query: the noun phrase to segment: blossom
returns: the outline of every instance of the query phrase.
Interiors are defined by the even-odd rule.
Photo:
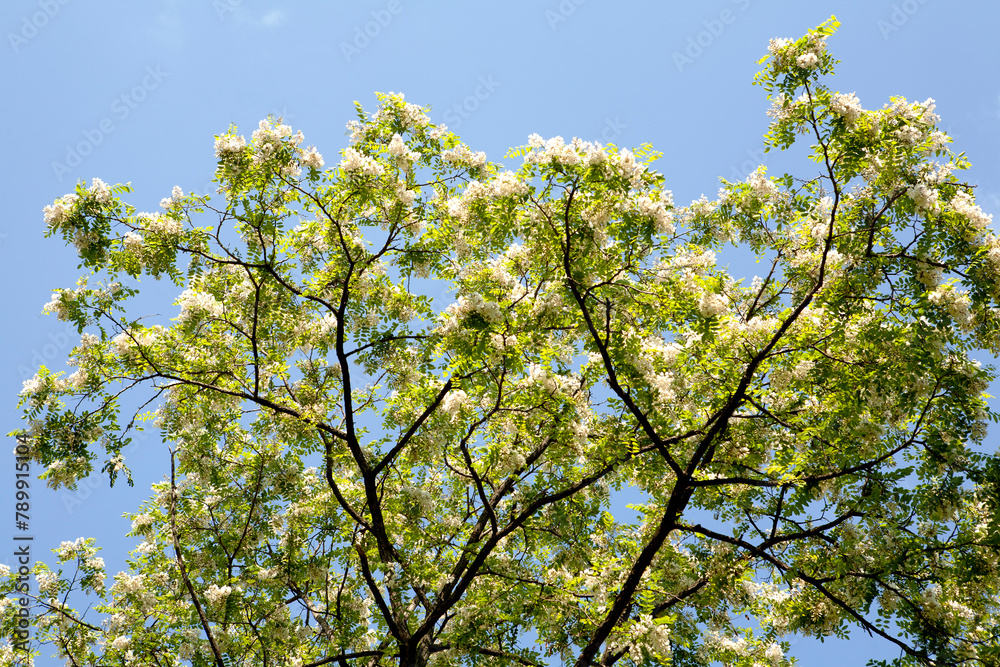
[[[154,518],[148,514],[139,514],[132,520],[131,527],[131,532],[138,534],[143,532],[154,523]]]
[[[44,220],[47,226],[51,229],[59,229],[63,227],[68,220],[75,212],[75,208],[78,197],[74,194],[68,194],[56,200],[52,205],[43,207]]]
[[[977,232],[982,232],[992,223],[992,215],[984,213],[980,207],[976,205],[973,197],[964,191],[960,191],[954,195],[948,203],[948,208],[953,211],[967,218],[972,227]]]
[[[725,299],[721,295],[710,292],[703,293],[698,305],[699,311],[703,317],[708,318],[714,317],[722,314],[727,311],[727,304]]]
[[[222,305],[213,295],[192,289],[187,289],[177,298],[177,304],[181,306],[181,312],[180,317],[181,321],[190,321],[200,315],[206,315],[216,317],[221,316],[223,309]]]
[[[939,195],[938,191],[926,183],[918,182],[906,190],[907,195],[914,203],[918,214],[919,213],[930,215],[937,211]]]
[[[140,255],[143,247],[143,240],[142,236],[134,232],[128,232],[122,240],[123,249],[130,254]]]
[[[674,226],[672,222],[672,214],[667,210],[667,206],[672,205],[672,194],[668,191],[664,191],[664,200],[655,201],[645,194],[635,200],[641,216],[652,218],[655,231],[659,234],[672,234],[674,231]]]
[[[496,196],[501,197],[522,195],[528,193],[528,186],[520,181],[515,173],[510,171],[504,171],[497,176],[490,184],[491,191]]]
[[[92,181],[92,184],[89,191],[96,201],[103,204],[109,202],[111,197],[110,190],[105,182],[100,179],[95,177]]]
[[[220,587],[215,584],[211,584],[205,592],[205,596],[210,604],[217,605],[224,603],[228,596],[232,593],[232,589],[230,586],[226,585]]]
[[[170,209],[181,201],[184,196],[182,188],[179,186],[175,185],[172,189],[171,197],[162,199],[160,203],[161,208]]]
[[[852,92],[848,94],[836,93],[831,97],[830,108],[836,113],[841,116],[849,123],[853,123],[864,111],[856,94]]]
[[[235,135],[227,134],[216,138],[215,145],[215,154],[217,158],[220,158],[241,152],[246,146],[246,141],[242,135]]]
[[[70,310],[75,292],[72,290],[64,290],[60,289],[53,293],[51,299],[44,306],[42,312],[46,314],[56,314],[59,319],[65,321],[69,319]]]
[[[154,214],[146,213],[140,213],[136,216],[138,220],[149,232],[157,234],[162,234],[166,236],[176,236],[181,234],[183,230],[183,222],[179,219],[172,216],[159,213]]]
[[[801,55],[796,58],[796,63],[800,68],[809,69],[816,67],[818,65],[819,59],[815,53],[809,52]]]
[[[485,165],[487,161],[485,151],[472,152],[467,145],[459,144],[455,148],[442,152],[441,157],[444,162],[460,166],[481,167]]]
[[[441,409],[452,418],[452,422],[456,418],[463,404],[467,402],[468,396],[463,390],[456,390],[448,393],[441,404]]]
[[[381,176],[384,172],[383,167],[373,158],[363,154],[353,148],[348,147],[344,151],[344,156],[339,166],[349,173],[354,173],[367,176]]]
[[[766,177],[766,167],[760,165],[747,179],[747,183],[758,197],[762,199],[767,199],[777,193],[777,186],[771,180]]]
[[[324,165],[324,161],[320,153],[318,153],[315,147],[309,146],[303,153],[300,159],[301,164],[304,166],[315,169],[321,169]]]

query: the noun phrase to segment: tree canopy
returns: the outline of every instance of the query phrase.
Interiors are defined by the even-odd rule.
[[[349,122],[350,143],[333,166],[280,119],[264,119],[249,141],[234,128],[216,138],[218,198],[175,192],[152,214],[126,203],[130,185],[83,184],[45,209],[46,232],[75,245],[87,277],[55,294],[45,310],[76,324],[81,335],[68,377],[43,367],[20,394],[26,425],[18,433],[51,487],[70,486],[96,470],[131,481],[122,450],[142,424],[153,424],[169,450],[169,471],[132,518],[132,535],[142,540],[125,571],[109,579],[92,538],[63,543],[53,565],[38,564],[31,651],[56,651],[72,665],[361,666],[543,665],[784,665],[789,634],[826,637],[866,631],[900,647],[897,665],[998,664],[1000,460],[986,445],[987,387],[995,371],[972,358],[977,350],[1000,351],[1000,242],[960,173],[970,164],[939,128],[933,102],[894,98],[878,109],[828,86],[836,62],[825,46],[837,23],[832,19],[797,40],[772,40],[756,81],[772,100],[767,150],[808,143],[805,175],[769,177],[763,166],[741,182],[724,181],[717,197],[678,207],[653,164],[658,152],[536,136],[504,157],[516,170],[488,160],[399,94],[379,94],[377,110]],[[166,278],[180,291],[167,317],[142,317],[143,277]],[[721,251],[756,258],[764,276],[736,279],[716,259]],[[16,639],[18,572],[4,577],[3,632]],[[4,665],[24,659],[10,642],[1,649]]]

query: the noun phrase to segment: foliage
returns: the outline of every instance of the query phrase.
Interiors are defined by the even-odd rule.
[[[773,40],[758,80],[773,102],[769,150],[809,140],[814,176],[768,178],[762,166],[744,182],[724,182],[717,199],[678,208],[651,163],[657,153],[534,135],[507,157],[524,163],[507,172],[398,95],[379,95],[379,110],[349,123],[351,144],[332,168],[281,120],[263,120],[248,143],[234,128],[216,138],[218,199],[175,192],[155,215],[139,212],[99,179],[46,208],[47,231],[75,244],[90,277],[57,293],[46,309],[77,325],[82,335],[68,379],[44,369],[22,391],[26,436],[50,486],[72,485],[99,465],[112,479],[128,472],[121,451],[143,418],[153,418],[170,450],[170,474],[133,518],[132,535],[144,540],[109,587],[93,540],[64,544],[52,569],[38,565],[37,648],[48,643],[72,664],[239,665],[534,665],[558,658],[573,664],[786,665],[787,635],[846,636],[853,628],[899,645],[898,665],[997,664],[999,461],[985,449],[986,388],[994,372],[971,359],[975,349],[999,350],[1000,243],[958,173],[969,164],[938,128],[933,102],[893,101],[872,111],[824,84],[836,62],[824,48],[833,20],[797,40]],[[181,291],[173,320],[139,319],[130,303],[146,275],[169,278]],[[717,250],[740,247],[768,269],[748,285],[715,263]],[[630,522],[616,501],[625,488],[644,499]],[[3,631],[11,632],[14,606],[6,605]],[[82,591],[93,612],[70,605]]]

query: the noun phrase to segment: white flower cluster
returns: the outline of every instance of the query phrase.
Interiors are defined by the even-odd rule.
[[[481,167],[485,165],[487,161],[486,153],[482,151],[474,152],[467,146],[463,144],[460,144],[452,149],[444,151],[441,155],[443,162],[460,166]]]
[[[68,194],[56,200],[52,205],[43,207],[44,220],[47,226],[51,229],[57,230],[61,228],[73,214],[78,200],[76,194]]]
[[[534,149],[525,155],[524,161],[529,164],[546,164],[550,163],[571,166],[579,165],[582,161],[578,151],[582,148],[585,152],[585,143],[574,137],[571,144],[567,145],[561,136],[556,136],[542,143],[539,135],[532,135],[529,139],[529,145]]]
[[[492,195],[497,197],[518,196],[528,193],[528,187],[518,179],[516,173],[509,171],[504,171],[488,184]]]
[[[373,158],[363,154],[353,148],[348,147],[344,151],[344,156],[340,164],[341,168],[348,173],[366,176],[381,176],[384,172],[383,167]]]
[[[59,319],[64,321],[68,320],[70,308],[78,293],[78,290],[58,289],[52,295],[51,299],[43,307],[42,314],[55,314]]]
[[[971,301],[967,292],[955,288],[954,284],[947,284],[939,286],[927,294],[928,300],[935,305],[944,308],[963,330],[970,330],[974,323],[974,314],[971,310]]]
[[[139,514],[132,520],[131,527],[131,532],[135,534],[144,533],[148,527],[152,526],[154,522],[154,517],[148,514]]]
[[[83,474],[86,467],[87,461],[85,457],[77,457],[76,459],[68,460],[57,460],[53,462],[47,467],[46,475],[46,483],[48,487],[55,489],[62,487],[70,487],[74,485],[79,477]]]
[[[172,189],[171,197],[162,199],[160,203],[161,208],[168,210],[172,208],[182,200],[184,196],[183,189],[179,186],[175,185]]]
[[[122,238],[122,248],[128,253],[137,256],[141,256],[143,245],[143,238],[141,235],[134,232],[129,232]]]
[[[699,313],[706,318],[712,318],[724,314],[728,309],[727,300],[721,295],[711,292],[706,291],[702,295],[698,305]]]
[[[854,92],[848,94],[836,93],[831,97],[830,108],[836,113],[844,118],[849,124],[855,122],[864,112],[859,99]]]
[[[158,213],[154,214],[148,213],[139,213],[136,217],[139,222],[148,232],[168,236],[176,236],[181,234],[183,230],[183,223],[180,219]]]
[[[671,191],[664,191],[662,199],[655,201],[645,194],[636,199],[636,204],[640,214],[653,220],[656,233],[661,234],[671,234],[675,231],[672,214],[668,211],[667,207],[673,204]]]
[[[396,182],[395,194],[404,207],[408,208],[412,207],[413,203],[416,199],[417,193],[415,190],[408,189],[406,183],[401,180]]]
[[[796,63],[800,68],[807,69],[811,69],[817,66],[819,62],[818,56],[813,51],[799,55],[796,59]]]
[[[214,146],[216,158],[221,158],[228,155],[239,153],[246,147],[246,143],[245,138],[241,135],[226,134],[216,138]]]
[[[907,146],[915,146],[923,137],[923,132],[919,129],[911,125],[904,125],[894,131],[894,136],[903,144]]]
[[[575,395],[579,389],[579,379],[573,375],[563,375],[551,373],[543,366],[538,364],[529,364],[529,375],[524,380],[525,384],[539,387],[548,394],[553,395],[558,394]]]
[[[305,139],[300,131],[293,137],[291,127],[286,124],[273,123],[266,119],[259,120],[258,129],[252,133],[252,141],[256,146],[258,152],[263,153],[269,153],[273,151],[283,138],[292,137],[293,139],[293,144],[298,145]]]
[[[188,288],[177,299],[176,303],[181,306],[180,320],[183,322],[191,321],[205,315],[213,317],[217,317],[221,316],[223,309],[222,305],[213,295]]]
[[[626,649],[632,661],[637,665],[644,663],[643,649],[661,658],[669,660],[672,652],[669,639],[671,630],[665,625],[657,625],[649,614],[642,614],[625,632],[611,639],[608,646],[613,650]]]
[[[220,587],[215,584],[211,584],[205,591],[205,597],[211,605],[222,605],[232,592],[232,589],[228,584]]]
[[[992,215],[984,213],[980,207],[976,204],[972,196],[962,190],[953,196],[948,205],[949,209],[967,218],[976,232],[980,233],[986,230],[992,222]]]
[[[309,167],[317,170],[322,168],[325,163],[320,153],[318,153],[315,147],[309,145],[303,152],[300,161],[303,166]]]
[[[395,132],[388,146],[388,152],[397,158],[397,162],[404,171],[408,171],[413,162],[420,158],[420,153],[415,151],[411,151],[404,142],[399,134]]]
[[[411,501],[419,506],[422,514],[427,515],[431,514],[435,508],[435,502],[433,496],[425,489],[409,485],[403,485],[401,488],[402,493]]]
[[[928,183],[921,181],[909,187],[906,192],[908,197],[914,202],[917,212],[921,214],[932,215],[937,212],[939,205],[939,195],[938,190]]]
[[[458,389],[450,392],[446,395],[441,404],[441,410],[450,416],[453,422],[458,415],[462,406],[468,402],[468,397],[465,391]]]
[[[756,196],[763,200],[767,200],[776,194],[778,190],[776,185],[766,175],[766,166],[760,165],[753,173],[748,176],[747,183],[751,188]]]
[[[372,118],[375,123],[379,123],[394,117],[398,118],[406,129],[426,126],[431,121],[420,105],[405,102],[405,93],[390,92],[385,94],[382,104]]]
[[[92,179],[92,184],[89,190],[92,197],[98,202],[102,204],[105,204],[109,202],[111,198],[111,194],[108,185],[101,179],[96,177]]]
[[[490,323],[497,324],[503,320],[503,314],[498,303],[485,301],[481,295],[475,294],[467,297],[459,297],[459,301],[448,306],[442,314],[445,321],[442,330],[445,334],[457,330],[462,320],[467,316],[473,313],[477,313]]]

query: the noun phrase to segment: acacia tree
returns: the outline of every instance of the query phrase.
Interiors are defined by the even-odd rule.
[[[769,178],[761,167],[744,182],[724,182],[717,199],[677,208],[651,163],[656,153],[534,135],[507,156],[524,164],[506,172],[398,95],[380,95],[378,110],[349,123],[350,145],[332,168],[281,120],[263,120],[249,143],[233,129],[215,139],[219,199],[174,192],[157,214],[141,213],[121,199],[129,186],[82,185],[44,210],[49,232],[75,244],[91,279],[57,292],[46,309],[76,324],[83,336],[70,361],[80,369],[66,378],[42,368],[23,390],[24,435],[50,486],[71,486],[99,466],[112,480],[128,472],[121,451],[143,419],[153,419],[169,449],[169,473],[133,519],[131,534],[144,540],[110,584],[92,539],[63,543],[53,568],[37,564],[36,650],[49,643],[72,665],[538,665],[555,656],[573,665],[786,665],[787,634],[846,637],[851,629],[881,636],[901,649],[897,665],[997,664],[999,463],[984,447],[987,385],[994,373],[969,357],[975,349],[999,350],[1000,243],[959,172],[969,165],[938,127],[933,103],[898,99],[876,110],[824,84],[836,62],[825,50],[833,19],[798,40],[773,40],[758,80],[772,100],[769,150],[808,140],[815,167],[810,176]],[[168,277],[180,290],[174,319],[138,318],[130,304],[140,275]],[[753,254],[767,269],[747,286],[716,265],[715,251],[729,244]],[[625,488],[641,499],[634,522],[611,513]],[[444,285],[458,300],[442,309]]]

